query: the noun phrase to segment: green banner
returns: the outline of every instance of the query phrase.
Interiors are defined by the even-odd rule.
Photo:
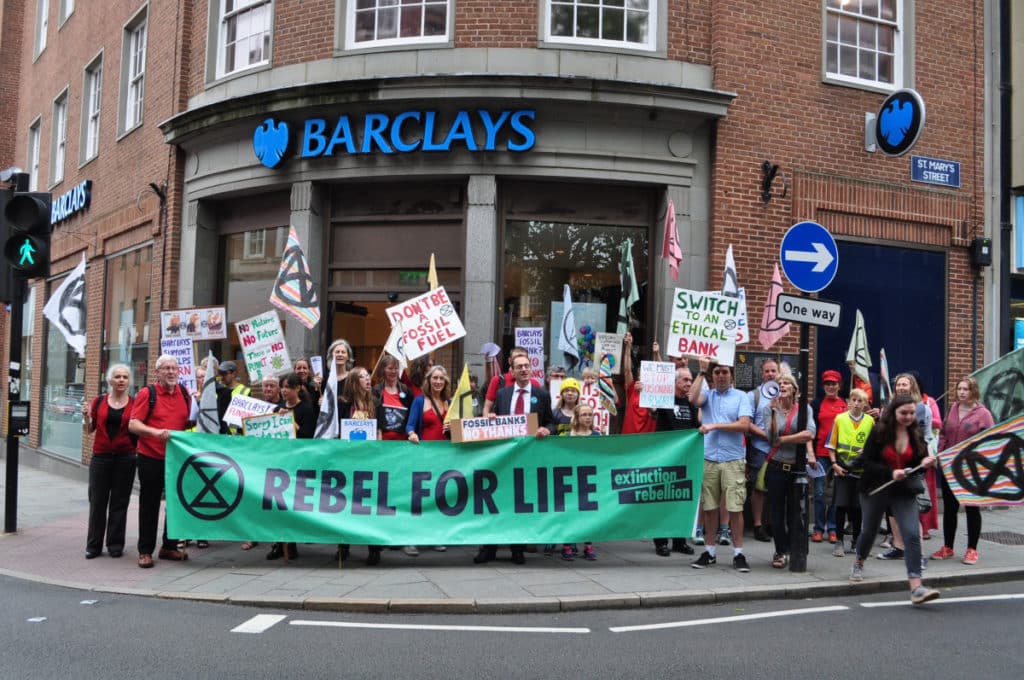
[[[697,431],[620,436],[521,438],[476,443],[315,440],[278,441],[195,433],[173,433],[167,447],[166,484],[168,534],[174,537],[200,537],[210,540],[243,540],[390,545],[549,543],[691,536],[695,528],[703,469],[703,440]]]
[[[990,364],[983,367],[972,374],[978,382],[981,401],[991,412],[996,424],[1024,414],[1024,347],[1007,354]],[[956,395],[954,389],[945,403],[950,404],[955,401]]]

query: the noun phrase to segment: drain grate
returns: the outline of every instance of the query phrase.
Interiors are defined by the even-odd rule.
[[[1005,545],[1024,545],[1024,534],[1007,531],[1001,531],[997,532],[983,532],[979,535],[981,539]]]

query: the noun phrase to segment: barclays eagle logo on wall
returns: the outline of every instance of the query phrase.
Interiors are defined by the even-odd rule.
[[[281,162],[287,150],[289,142],[289,130],[286,122],[275,122],[273,118],[269,118],[256,128],[253,135],[253,147],[255,155],[262,164],[269,168],[274,168]]]

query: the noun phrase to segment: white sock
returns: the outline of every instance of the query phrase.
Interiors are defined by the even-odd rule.
[[[712,545],[707,545],[706,550],[712,558],[716,557],[716,551],[714,546]]]
[[[743,550],[742,547],[735,547],[734,550],[734,556],[738,556],[743,554]]]

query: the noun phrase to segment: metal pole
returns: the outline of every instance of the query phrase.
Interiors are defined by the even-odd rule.
[[[6,439],[5,517],[4,528],[5,533],[13,533],[17,531],[17,510],[19,447],[19,438],[13,434],[10,425],[10,402],[20,401],[20,379],[23,313],[26,283],[22,278],[14,277],[14,287],[11,304],[10,322],[9,365],[8,416],[8,431]]]
[[[809,546],[805,516],[805,507],[807,509],[809,485],[807,475],[797,475],[792,491],[795,506],[789,514],[789,532],[791,552],[789,567],[791,572],[806,572]],[[807,415],[809,372],[809,324],[800,323],[800,347],[799,380],[800,394],[798,404],[797,432],[807,429]],[[802,469],[805,464],[805,455],[798,449],[794,464],[794,470]],[[810,297],[805,293],[803,297]]]

